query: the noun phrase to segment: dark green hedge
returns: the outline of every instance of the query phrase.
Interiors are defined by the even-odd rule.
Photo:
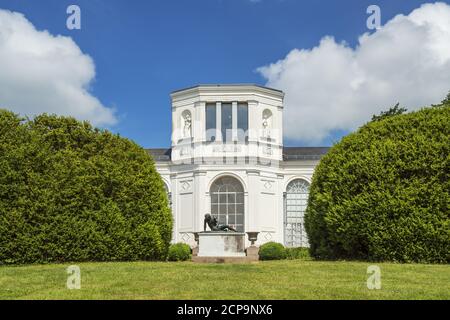
[[[172,220],[162,181],[155,169],[153,161],[146,152],[135,143],[104,130],[96,129],[86,122],[80,122],[72,118],[43,115],[27,121],[7,111],[0,110],[0,264],[35,263],[73,261],[150,260],[162,260],[166,258],[172,231]]]
[[[450,105],[423,109],[412,113],[387,117],[381,120],[368,123],[356,132],[344,138],[330,150],[317,167],[313,178],[305,221],[305,225],[311,247],[311,253],[315,258],[330,259],[338,258],[353,259],[386,260],[405,262],[449,262],[450,234],[450,195]]]
[[[185,261],[190,259],[191,255],[191,250],[190,246],[184,243],[175,243],[177,244],[173,244],[169,247],[168,258],[169,261]]]

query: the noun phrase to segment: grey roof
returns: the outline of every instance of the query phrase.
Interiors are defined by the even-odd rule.
[[[326,154],[330,148],[328,147],[283,147],[283,161],[310,160],[319,160],[322,156]],[[171,162],[171,149],[165,148],[154,148],[145,150],[152,156],[155,161],[160,162]]]
[[[283,147],[283,161],[308,160],[318,160],[327,153],[330,148],[328,147]]]
[[[253,86],[278,92],[283,94],[283,91],[269,87],[264,86],[252,83],[232,83],[228,84],[200,84],[193,86],[180,89],[172,91],[171,94],[183,91],[200,87],[218,87],[237,86]]]
[[[171,149],[165,148],[153,148],[151,149],[146,149],[146,150],[153,158],[156,162],[162,162],[167,161],[167,162],[171,161]]]

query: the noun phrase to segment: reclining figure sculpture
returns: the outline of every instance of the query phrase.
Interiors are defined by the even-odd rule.
[[[223,224],[219,224],[216,217],[214,217],[209,214],[205,214],[204,225],[204,231],[206,231],[206,225],[208,225],[211,231],[231,231],[229,230],[236,232],[236,230],[230,226],[228,225]]]

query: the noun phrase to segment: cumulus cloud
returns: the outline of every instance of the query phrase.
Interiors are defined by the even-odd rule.
[[[450,6],[444,3],[424,4],[407,15],[398,15],[372,34],[366,33],[359,37],[358,45],[353,49],[345,43],[338,43],[330,36],[324,37],[317,46],[311,49],[294,49],[283,59],[275,63],[257,69],[267,80],[267,86],[281,89],[286,92],[285,103],[284,133],[287,138],[308,143],[319,143],[329,136],[334,130],[353,130],[369,120],[373,114],[377,114],[398,102],[410,110],[441,101],[450,89]]]
[[[106,107],[95,97],[89,91],[89,86],[95,76],[95,67],[92,59],[81,51],[71,38],[60,36],[53,36],[49,32],[37,30],[22,14],[0,9],[0,108],[5,108],[24,115],[34,115],[45,112],[63,115],[70,115],[83,120],[89,120],[95,125],[111,125],[117,122],[113,109]]]

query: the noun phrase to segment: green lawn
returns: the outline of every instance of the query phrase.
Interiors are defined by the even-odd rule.
[[[80,263],[81,273],[81,290],[67,290],[66,285],[67,276],[66,269],[68,265],[0,266],[0,299],[450,299],[450,265],[401,264],[383,263],[376,264],[381,268],[382,289],[378,290],[368,290],[366,284],[368,263],[358,262],[328,262],[287,260],[285,261],[261,262],[250,264],[195,264],[191,262],[170,263],[154,262],[108,263]]]

